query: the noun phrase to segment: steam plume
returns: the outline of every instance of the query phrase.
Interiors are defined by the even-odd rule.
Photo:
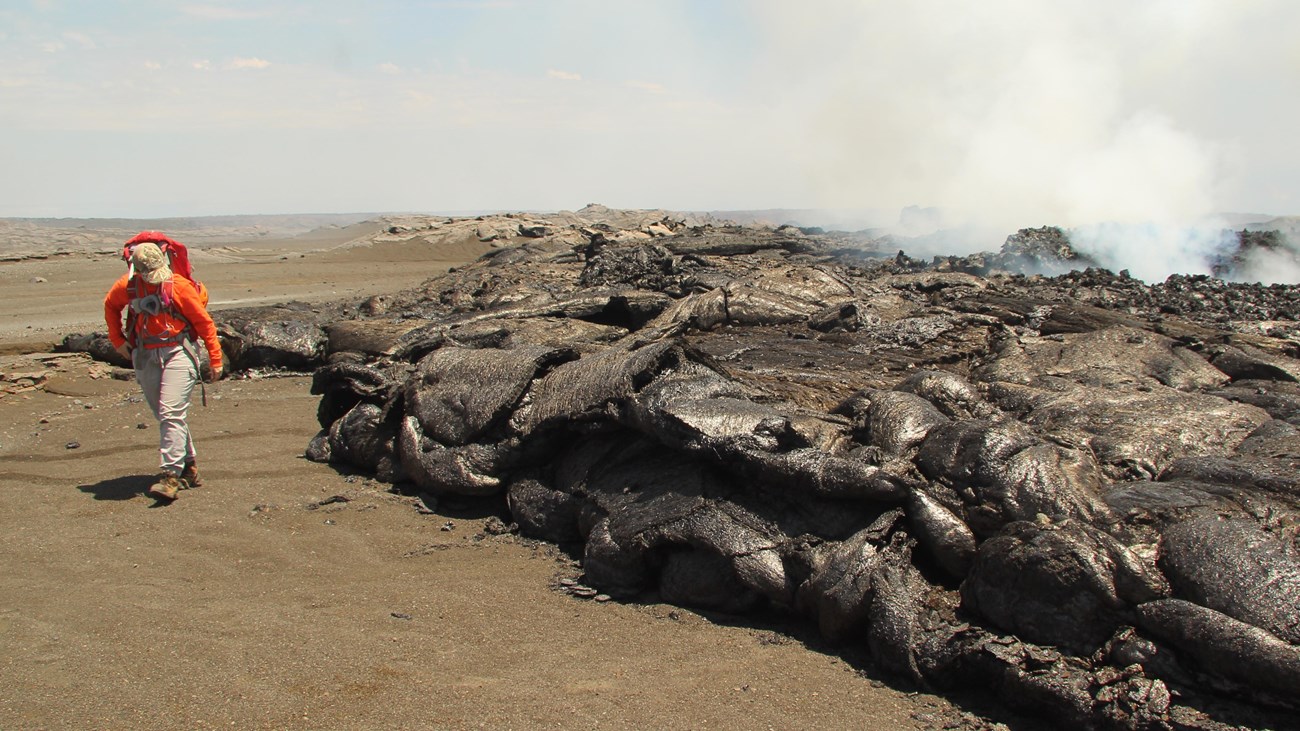
[[[909,3],[829,0],[807,7],[775,0],[765,6],[782,66],[771,74],[800,97],[793,109],[811,120],[801,153],[821,206],[899,209],[911,205],[938,206],[944,213],[944,227],[968,229],[968,250],[989,248],[988,234],[1044,225],[1074,228],[1078,248],[1146,279],[1206,269],[1206,258],[1223,245],[1222,226],[1205,218],[1224,208],[1223,186],[1231,182],[1239,149],[1192,110],[1205,108],[1195,73],[1218,84],[1234,83],[1212,67],[1222,33],[1249,32],[1252,23],[1272,23],[1297,12],[1275,3],[1160,2],[1136,4],[1114,0],[1044,3],[1016,0],[964,4],[927,0]]]

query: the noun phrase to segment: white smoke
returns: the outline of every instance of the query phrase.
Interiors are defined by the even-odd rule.
[[[1300,284],[1300,249],[1290,239],[1284,239],[1284,245],[1281,249],[1273,250],[1261,249],[1248,252],[1242,265],[1238,267],[1233,278],[1238,281],[1287,284]]]
[[[1233,83],[1206,53],[1222,49],[1221,35],[1245,32],[1297,13],[1275,2],[1072,0],[1048,3],[1019,0],[955,3],[942,1],[824,0],[807,5],[773,0],[765,6],[781,66],[770,71],[792,103],[783,123],[808,128],[796,149],[823,205],[901,209],[913,205],[941,207],[946,226],[969,230],[967,251],[990,248],[989,232],[1052,225],[1075,230],[1072,240],[1081,251],[1144,279],[1161,279],[1173,272],[1206,273],[1210,259],[1225,244],[1221,227],[1205,221],[1224,207],[1223,189],[1238,168],[1236,140],[1191,111],[1213,103],[1196,82]]]
[[[1213,274],[1212,267],[1216,258],[1231,254],[1237,243],[1234,232],[1212,223],[1194,226],[1106,223],[1075,228],[1067,232],[1073,247],[1112,271],[1128,270],[1131,275],[1148,282],[1161,282],[1171,274]]]

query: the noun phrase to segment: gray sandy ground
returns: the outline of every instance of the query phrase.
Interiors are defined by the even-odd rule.
[[[0,396],[0,729],[106,728],[157,729],[244,728],[294,729],[455,728],[934,728],[962,718],[945,700],[883,688],[843,660],[766,629],[726,623],[669,606],[586,602],[554,590],[557,579],[577,575],[572,562],[549,548],[482,531],[487,514],[469,507],[427,515],[382,486],[302,459],[302,449],[317,427],[308,377],[227,381],[209,388],[209,407],[191,412],[207,484],[163,508],[143,494],[156,465],[156,430],[132,383],[91,377],[87,360],[33,361],[14,355],[97,318],[98,300],[121,264],[105,257],[68,257],[0,264],[0,372],[47,366],[45,388]],[[296,264],[292,252],[262,252],[263,262],[206,263],[203,272],[218,302],[241,282],[249,297],[392,291],[451,263],[408,251],[344,251]]]

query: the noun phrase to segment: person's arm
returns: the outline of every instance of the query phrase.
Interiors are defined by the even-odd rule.
[[[223,357],[215,325],[210,315],[199,299],[197,289],[182,277],[176,276],[173,285],[173,293],[178,309],[194,329],[196,333],[203,341],[207,350],[214,377],[220,377],[223,367]]]
[[[126,335],[123,330],[122,312],[129,304],[130,299],[127,290],[128,275],[124,275],[111,286],[104,300],[104,314],[108,337],[114,348],[125,357],[129,357],[130,351]]]

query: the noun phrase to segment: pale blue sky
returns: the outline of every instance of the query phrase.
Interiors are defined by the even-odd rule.
[[[176,2],[5,0],[0,15],[0,216],[149,216],[253,213],[577,208],[585,204],[690,209],[809,207],[895,211],[905,204],[941,205],[963,216],[1005,226],[1187,216],[1223,210],[1300,213],[1300,147],[1293,143],[1300,55],[1289,34],[1300,25],[1300,4],[1271,0],[1031,1],[725,0],[507,0]]]

